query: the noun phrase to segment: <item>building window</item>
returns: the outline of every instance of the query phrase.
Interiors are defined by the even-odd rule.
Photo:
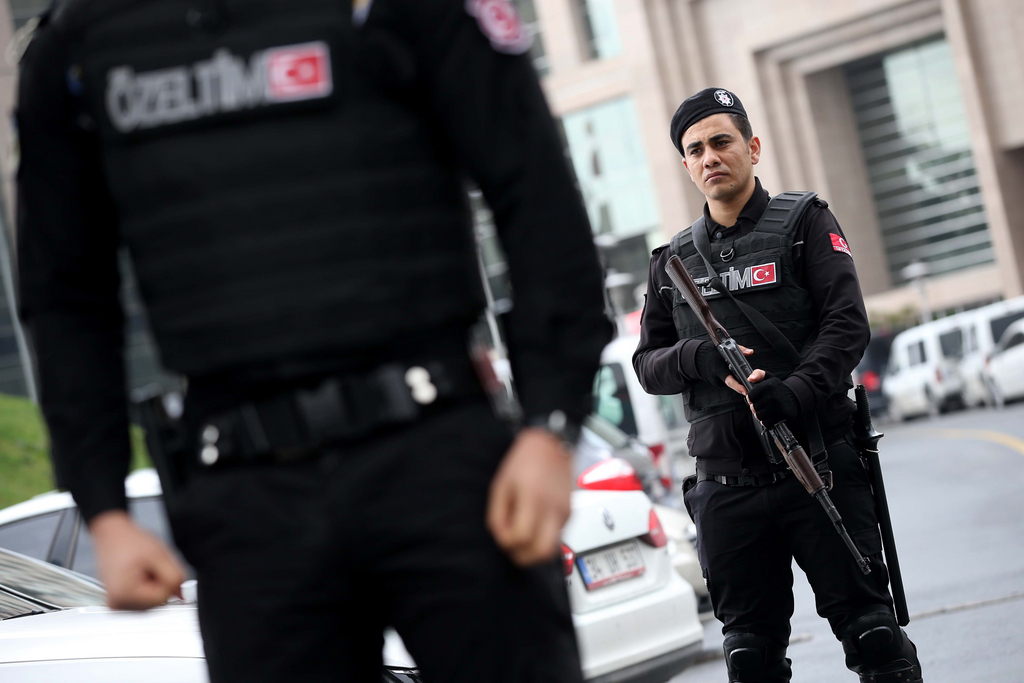
[[[995,261],[983,203],[970,146],[969,130],[949,45],[943,37],[849,64],[844,68],[854,107],[889,267],[895,284],[907,281],[901,270],[914,261],[925,262],[934,276]]]
[[[572,164],[596,234],[611,234],[623,238],[659,230],[659,217],[648,165],[632,97],[622,97],[565,115],[561,121]]]
[[[565,115],[560,122],[572,164],[608,275],[611,301],[616,314],[625,314],[637,309],[642,303],[642,290],[645,285],[651,248],[663,242],[657,202],[632,97],[622,97]]]
[[[537,17],[533,0],[513,0],[525,29],[532,38],[532,43],[529,54],[535,69],[540,77],[547,76],[550,72],[549,62],[544,49],[540,25]]]
[[[53,3],[53,0],[9,0],[10,11],[15,30],[22,27],[30,18],[40,15],[45,11],[50,8]]]
[[[622,50],[614,11],[613,0],[572,0],[580,37],[584,60],[605,59],[618,55]]]

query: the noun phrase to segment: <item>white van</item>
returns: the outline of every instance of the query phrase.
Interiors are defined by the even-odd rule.
[[[967,405],[991,404],[995,401],[986,379],[985,366],[1005,330],[1014,322],[1024,317],[1024,296],[1021,296],[965,312],[955,317],[962,319],[963,337],[963,358],[960,364],[960,373],[964,383],[964,400]]]
[[[637,438],[651,449],[662,477],[672,479],[674,484],[684,477],[694,473],[695,467],[692,458],[688,457],[687,440],[689,425],[684,416],[682,399],[681,395],[655,396],[646,393],[641,386],[632,365],[632,356],[639,343],[639,336],[624,336],[616,339],[606,346],[602,354],[600,369],[595,378],[594,389],[594,412],[626,433]]]
[[[893,339],[888,366],[881,389],[888,400],[889,417],[897,422],[908,416],[924,414],[934,415],[944,410],[963,406],[963,383],[959,374],[958,363],[963,354],[963,333],[959,316],[953,316],[918,325],[899,334]]]

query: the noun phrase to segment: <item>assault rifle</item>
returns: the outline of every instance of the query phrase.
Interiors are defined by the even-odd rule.
[[[854,558],[863,575],[869,574],[872,569],[847,532],[840,515],[829,496],[826,485],[807,454],[784,421],[767,430],[791,470],[810,495],[820,503]],[[685,300],[700,320],[721,355],[729,365],[732,374],[749,392],[754,386],[747,378],[753,371],[737,343],[717,320],[714,316],[709,305],[678,256],[672,255],[666,265],[667,273]]]

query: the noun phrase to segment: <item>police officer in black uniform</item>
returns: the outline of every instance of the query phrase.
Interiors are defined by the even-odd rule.
[[[690,424],[689,453],[696,458],[697,475],[684,482],[684,500],[697,528],[697,549],[716,616],[723,622],[724,647],[730,682],[789,682],[792,664],[786,656],[793,605],[791,564],[795,558],[814,590],[817,610],[844,645],[847,666],[866,683],[905,683],[922,679],[915,647],[896,622],[888,588],[872,494],[851,433],[854,404],[847,396],[850,374],[867,346],[870,330],[851,252],[832,212],[812,193],[786,193],[773,202],[752,172],[762,150],[738,98],[726,89],[708,88],[684,101],[671,120],[671,136],[695,185],[707,197],[703,217],[653,253],[639,346],[632,361],[642,386],[652,394],[683,393]],[[750,412],[767,427],[785,419],[811,455],[817,469],[834,483],[830,494],[860,550],[870,561],[873,572],[863,576],[826,515],[783,463],[770,464],[759,425]],[[754,390],[747,397],[695,316],[669,280],[664,267],[671,254],[679,255],[698,285],[708,282],[708,268],[720,275],[728,291],[703,290],[716,317],[746,350],[753,370]],[[757,310],[744,314],[742,303]]]
[[[128,519],[123,485],[130,454],[117,252],[127,248],[165,366],[188,378],[182,422],[156,445],[170,457],[163,479],[175,541],[197,572],[201,629],[212,681],[367,681],[379,678],[383,628],[393,624],[428,680],[579,681],[580,670],[557,544],[569,507],[571,469],[567,448],[589,406],[592,377],[612,329],[603,314],[601,275],[587,220],[527,52],[530,40],[508,0],[288,0],[66,0],[44,18],[22,61],[18,113],[22,153],[18,189],[21,311],[34,340],[57,480],[72,492],[95,540],[99,570],[112,606],[141,609],[160,604],[178,590],[183,574],[172,554]],[[468,332],[484,308],[463,175],[476,180],[491,206],[511,270],[516,305],[505,323],[525,424],[516,435],[494,414],[467,354]]]

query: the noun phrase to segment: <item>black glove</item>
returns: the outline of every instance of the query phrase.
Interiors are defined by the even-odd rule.
[[[722,357],[713,343],[709,341],[704,341],[698,347],[695,354],[694,362],[697,374],[702,380],[715,386],[724,387],[726,378],[731,372],[728,364]]]
[[[747,397],[753,406],[757,417],[766,427],[770,428],[782,421],[792,421],[800,415],[800,408],[798,400],[794,392],[782,381],[767,373],[765,378],[759,382],[754,384]]]

